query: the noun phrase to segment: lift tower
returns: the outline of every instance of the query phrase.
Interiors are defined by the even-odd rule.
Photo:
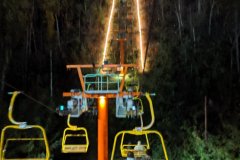
[[[76,69],[78,73],[80,83],[82,90],[81,92],[64,92],[63,95],[65,97],[80,96],[87,98],[93,98],[98,99],[98,160],[108,160],[108,109],[107,100],[110,98],[116,98],[119,96],[123,97],[124,96],[130,96],[132,97],[140,95],[140,92],[129,92],[123,91],[125,78],[128,68],[135,68],[138,66],[134,64],[113,64],[99,65],[95,65],[89,64],[91,65],[67,65],[67,69]],[[93,67],[100,68],[102,73],[95,73],[87,74],[83,75],[82,69],[95,68]],[[94,87],[88,88],[89,85],[95,86]],[[108,73],[104,72],[107,67]]]
[[[137,19],[140,23],[139,11],[139,6],[137,11],[133,10],[138,8],[134,7],[136,2],[138,6],[139,0],[112,0],[112,5],[109,19],[108,28],[106,34],[105,45],[103,55],[103,62],[109,60],[112,64],[105,63],[101,64],[70,65],[67,65],[67,69],[73,69],[77,70],[80,84],[82,91],[63,92],[63,97],[82,97],[85,99],[98,99],[98,160],[108,160],[108,99],[112,98],[116,98],[116,117],[121,118],[125,118],[129,110],[132,110],[132,98],[141,94],[138,90],[139,87],[132,87],[132,83],[129,88],[125,86],[125,78],[129,70],[137,70],[137,55],[141,47],[137,46],[136,39],[141,39],[137,36],[141,34],[141,27],[137,25]],[[88,70],[90,69],[94,69],[98,71],[94,73],[83,74],[83,70]],[[124,106],[121,102],[129,102],[128,107]],[[81,107],[80,107],[78,114],[82,114]],[[136,82],[134,85],[139,85]]]

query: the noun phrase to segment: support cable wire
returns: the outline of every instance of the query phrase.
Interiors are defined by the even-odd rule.
[[[33,101],[42,106],[43,106],[50,111],[55,113],[58,114],[56,111],[47,105],[40,101],[27,94],[23,92],[20,92],[29,99]],[[19,90],[19,89],[8,83],[4,81],[2,82],[6,84],[5,85],[15,90]]]

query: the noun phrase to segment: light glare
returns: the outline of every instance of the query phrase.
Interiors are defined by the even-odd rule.
[[[99,102],[100,104],[99,103],[100,108],[104,108],[106,105],[106,98],[103,96],[98,97],[100,98]]]

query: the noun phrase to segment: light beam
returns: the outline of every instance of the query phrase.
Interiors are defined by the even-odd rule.
[[[139,33],[140,39],[140,54],[141,58],[140,56],[140,61],[142,69],[143,71],[144,67],[143,55],[142,42],[142,33],[141,29],[142,29],[141,23],[140,10],[140,5],[139,0],[136,0],[137,4],[137,10],[138,24]]]
[[[112,6],[109,20],[108,25],[107,33],[106,36],[104,49],[103,54],[103,65],[106,57],[107,48],[109,37],[109,35],[111,28],[112,19],[114,11],[115,5],[115,0],[112,1]]]

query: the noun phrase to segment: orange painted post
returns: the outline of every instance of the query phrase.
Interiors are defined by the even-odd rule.
[[[107,98],[103,96],[100,96],[98,99],[98,160],[108,160],[108,111]]]

